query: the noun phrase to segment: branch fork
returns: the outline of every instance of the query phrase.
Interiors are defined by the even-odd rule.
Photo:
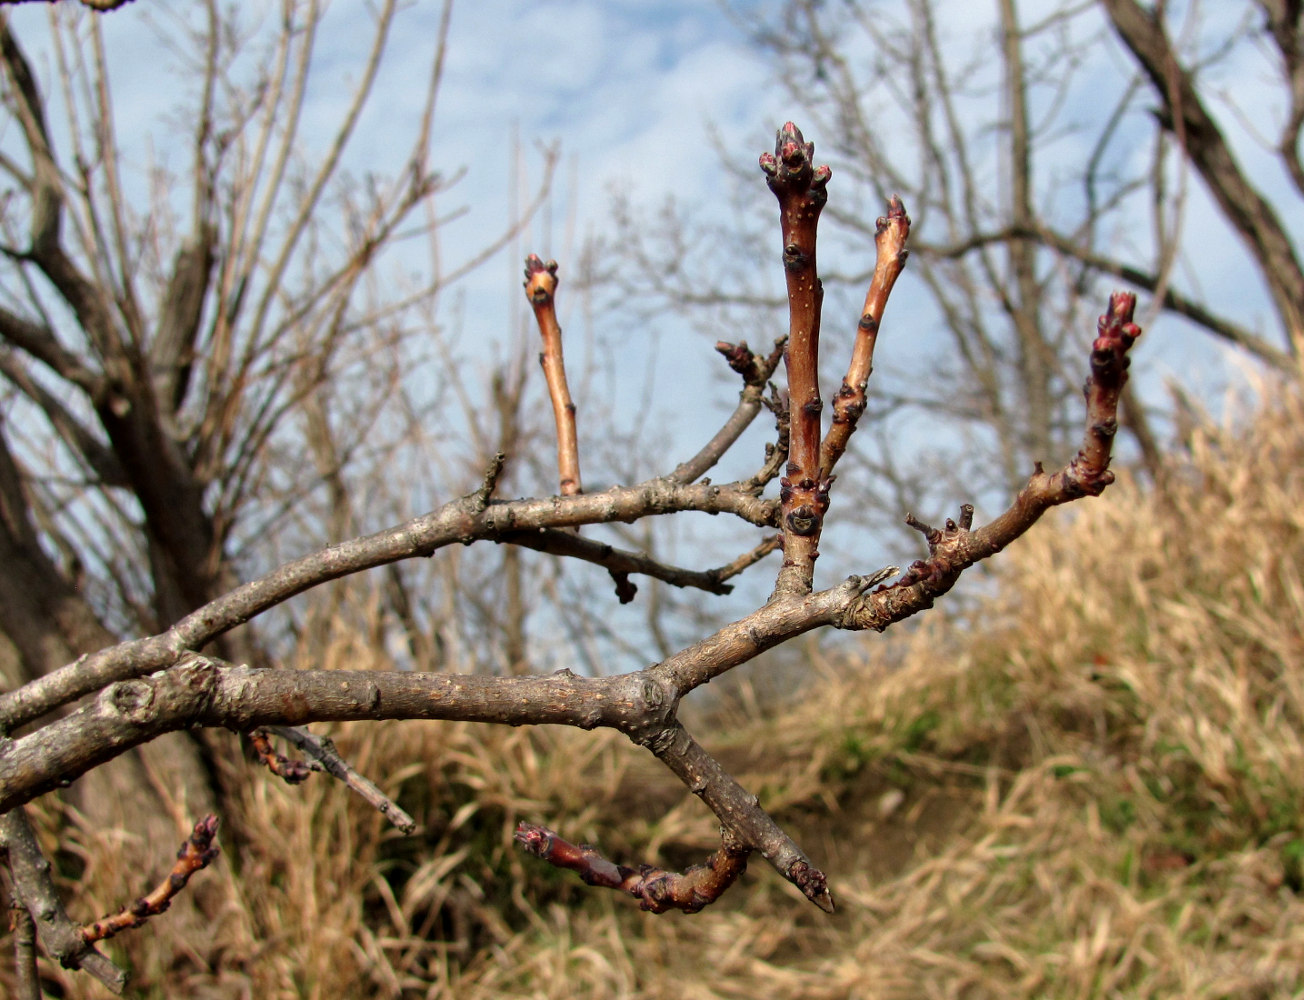
[[[889,295],[905,263],[910,220],[899,198],[892,198],[875,236],[878,257],[827,436],[822,433],[818,357],[823,292],[816,264],[816,233],[831,171],[814,163],[814,147],[788,122],[759,163],[779,204],[790,320],[787,336],[764,358],[742,343],[716,346],[744,383],[737,409],[702,449],[666,476],[585,495],[580,477],[574,404],[567,389],[555,304],[558,265],[532,254],[526,259],[525,286],[544,343],[541,356],[558,431],[559,496],[522,501],[494,498],[504,459],[496,456],[475,492],[403,524],[299,558],[203,606],[161,635],[124,643],[0,697],[0,731],[15,732],[79,697],[100,692],[81,707],[0,744],[0,837],[16,877],[24,868],[23,804],[140,743],[197,724],[251,733],[266,765],[292,782],[319,767],[346,781],[408,832],[416,824],[303,726],[311,722],[352,719],[430,719],[615,728],[652,753],[721,820],[722,844],[706,864],[677,874],[651,865],[624,866],[536,824],[522,823],[515,837],[527,851],[594,884],[629,893],[647,910],[697,912],[741,877],[752,852],[758,853],[820,909],[834,910],[827,878],[761,806],[681,724],[677,707],[690,692],[781,643],[820,627],[881,630],[932,605],[969,566],[999,551],[1024,532],[1051,506],[1103,490],[1114,478],[1108,469],[1130,349],[1141,332],[1132,320],[1136,297],[1117,292],[1099,322],[1086,389],[1087,422],[1078,456],[1054,475],[1037,468],[1004,514],[978,528],[970,504],[937,529],[909,515],[906,522],[923,534],[929,553],[893,582],[894,567],[815,592],[813,570],[837,465],[863,411],[876,340]],[[781,544],[785,557],[766,605],[660,662],[626,675],[589,677],[564,671],[548,676],[506,677],[391,671],[253,670],[194,652],[230,629],[307,589],[367,569],[477,541],[527,545],[602,565],[632,598],[628,574],[641,572],[676,584],[721,592],[724,581]],[[688,511],[733,514],[752,526],[782,530],[719,569],[693,572],[659,564],[646,555],[585,542],[572,532],[580,526]],[[91,943],[161,913],[190,876],[215,858],[216,818],[197,823],[167,881],[119,914],[76,930],[61,955],[93,964]],[[716,485],[703,478],[765,406],[775,412],[780,437],[752,478]],[[48,950],[61,931],[41,923],[47,894],[32,877],[22,896]],[[314,763],[294,763],[275,751],[262,727],[295,743]],[[782,355],[788,392],[763,397]],[[779,501],[762,499],[765,486],[779,476]]]

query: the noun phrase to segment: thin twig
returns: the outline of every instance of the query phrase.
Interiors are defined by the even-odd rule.
[[[338,544],[294,560],[202,606],[163,633],[100,650],[0,696],[0,731],[13,729],[75,699],[118,681],[143,676],[175,665],[187,654],[282,602],[322,583],[407,558],[428,556],[445,545],[497,539],[526,530],[621,521],[685,510],[734,514],[758,526],[777,527],[777,502],[757,497],[754,484],[675,484],[661,478],[587,495],[492,502],[481,510],[476,495],[462,498],[395,527]]]
[[[176,861],[170,873],[153,891],[137,899],[115,915],[92,922],[81,929],[80,934],[88,945],[111,937],[123,931],[143,926],[150,918],[166,911],[173,900],[187,884],[193,874],[209,865],[221,851],[213,842],[219,822],[217,816],[209,815],[195,825],[190,835],[178,851]]]
[[[863,306],[848,370],[832,404],[833,412],[832,423],[821,447],[821,475],[828,478],[844,452],[866,406],[867,383],[873,369],[873,358],[876,341],[887,302],[896,281],[904,267],[908,254],[905,245],[910,231],[910,219],[900,198],[894,195],[890,200],[887,215],[877,219],[875,239],[877,257],[875,269]]]
[[[566,379],[560,326],[556,317],[555,294],[558,283],[556,261],[550,260],[545,264],[537,255],[531,254],[526,258],[525,289],[536,318],[543,344],[540,361],[544,371],[554,412],[557,432],[560,494],[566,496],[582,494],[582,481],[580,475],[576,421],[576,407],[571,397]]]
[[[774,591],[775,595],[810,593],[823,519],[828,507],[829,481],[820,474],[821,401],[818,379],[818,347],[823,294],[816,263],[816,240],[819,215],[827,200],[827,184],[832,173],[827,166],[814,167],[812,145],[790,121],[777,132],[774,154],[761,154],[760,165],[779,203],[783,245],[782,256],[789,301],[789,336],[786,356],[790,417],[790,444],[786,475],[781,481],[781,501],[783,506],[784,560]]]
[[[279,777],[288,784],[301,784],[311,775],[313,768],[304,762],[293,760],[281,754],[272,747],[268,731],[259,729],[248,734],[250,742],[259,760],[273,774]]]
[[[0,845],[7,853],[13,894],[33,917],[44,951],[66,968],[78,968],[94,977],[113,993],[121,995],[127,986],[127,973],[97,951],[82,937],[79,927],[69,919],[51,877],[51,866],[41,851],[25,811],[16,807],[0,817]]]
[[[744,340],[736,345],[723,342],[716,343],[716,350],[723,354],[732,369],[742,375],[745,384],[737,407],[721,428],[696,455],[676,467],[669,477],[674,482],[693,482],[717,464],[750,425],[763,407],[765,388],[782,358],[786,338],[780,338],[769,356],[764,357],[754,354]]]
[[[342,757],[330,737],[320,737],[299,726],[269,726],[269,731],[293,743],[303,752],[313,758],[312,769],[324,771],[342,782],[377,810],[403,833],[411,835],[417,828],[417,822],[373,782],[355,769]]]
[[[745,871],[750,850],[725,831],[721,847],[702,865],[693,867],[680,874],[647,864],[633,868],[611,862],[590,846],[570,843],[548,828],[521,821],[514,838],[530,853],[555,866],[577,872],[585,883],[625,892],[639,900],[642,909],[657,913],[675,909],[688,913],[696,913],[720,897]]]
[[[736,573],[721,574],[720,570],[691,570],[664,564],[640,552],[618,549],[613,546],[557,529],[523,532],[502,537],[502,542],[556,555],[584,560],[604,567],[614,574],[638,574],[657,579],[677,587],[698,589],[712,594],[727,595],[734,589],[723,581]]]
[[[825,874],[811,863],[807,856],[760,805],[755,795],[747,792],[687,731],[680,722],[676,722],[638,739],[668,767],[689,789],[702,800],[741,843],[760,852],[779,874],[792,883],[813,903],[825,912],[833,913],[834,905]]]

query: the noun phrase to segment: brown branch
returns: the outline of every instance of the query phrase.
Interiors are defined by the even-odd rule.
[[[1093,251],[1079,241],[1041,225],[1029,228],[1012,226],[986,233],[980,233],[952,244],[916,244],[916,252],[954,259],[991,244],[1032,239],[1093,270],[1119,278],[1137,287],[1159,295],[1161,281],[1156,274]],[[1200,303],[1169,287],[1163,289],[1159,302],[1168,310],[1184,317],[1213,335],[1250,353],[1281,371],[1292,372],[1297,368],[1290,354],[1276,347],[1247,328],[1213,312]]]
[[[889,570],[869,578],[854,577],[829,591],[801,596],[780,594],[754,613],[645,671],[617,677],[578,677],[566,671],[549,677],[513,678],[370,672],[252,670],[194,656],[188,665],[111,686],[91,704],[35,732],[0,744],[0,809],[10,809],[163,732],[196,725],[221,726],[246,731],[260,726],[332,719],[437,718],[515,724],[559,724],[614,727],[650,750],[702,800],[742,844],[760,851],[775,868],[822,908],[832,907],[826,879],[755,801],[684,729],[674,716],[685,693],[795,635],[827,623],[849,629],[879,629],[933,605],[969,565],[1000,550],[1030,527],[1049,506],[1101,492],[1114,478],[1108,470],[1119,396],[1126,379],[1127,352],[1140,332],[1132,322],[1135,297],[1121,293],[1112,297],[1092,350],[1084,442],[1075,460],[1054,476],[1037,470],[1009,510],[983,529],[971,529],[972,508],[939,531],[910,518],[927,537],[930,552],[893,585],[870,590]]]
[[[712,855],[704,865],[695,866],[680,874],[646,864],[634,868],[610,862],[591,846],[572,844],[545,827],[522,821],[516,830],[515,839],[530,853],[555,866],[577,872],[586,884],[614,889],[628,894],[639,900],[642,910],[660,913],[675,909],[694,914],[719,898],[745,871],[747,858],[752,851],[725,832],[721,848]]]
[[[612,573],[624,575],[639,574],[663,581],[677,587],[699,589],[712,594],[726,595],[732,592],[733,587],[722,581],[734,573],[722,576],[719,570],[690,570],[664,564],[640,552],[618,549],[613,546],[558,529],[547,529],[542,531],[524,532],[503,536],[501,542],[555,555],[579,559],[602,566]]]
[[[33,164],[30,251],[23,256],[37,265],[76,314],[78,321],[102,357],[117,357],[121,352],[122,344],[112,319],[108,301],[102,290],[83,275],[62,247],[60,237],[65,200],[64,188],[50,142],[43,102],[30,64],[10,29],[7,19],[0,19],[0,62],[13,85],[14,99],[11,104],[22,130]],[[117,377],[124,377],[126,372],[116,372]]]
[[[537,255],[531,254],[526,258],[525,287],[543,342],[540,362],[544,371],[554,412],[557,432],[560,492],[564,497],[583,493],[579,464],[576,421],[576,407],[570,395],[565,372],[560,325],[556,319],[555,294],[558,282],[556,261],[550,260],[545,264]]]
[[[735,443],[759,413],[764,403],[764,391],[782,357],[785,340],[780,339],[768,357],[755,356],[744,341],[736,345],[720,342],[716,344],[716,350],[725,356],[731,368],[744,377],[744,385],[737,408],[711,440],[693,457],[677,467],[669,476],[670,481],[684,483],[693,482],[714,466]]]
[[[988,525],[971,531],[972,507],[964,506],[959,524],[948,520],[945,530],[937,531],[910,517],[907,522],[925,532],[931,552],[928,559],[915,562],[898,582],[861,595],[836,623],[840,628],[881,630],[928,607],[952,587],[966,567],[997,553],[1028,530],[1049,508],[1086,496],[1098,496],[1115,478],[1109,467],[1112,445],[1118,426],[1117,407],[1127,377],[1128,351],[1142,331],[1132,322],[1136,296],[1116,291],[1111,297],[1108,310],[1100,319],[1090,358],[1091,374],[1085,386],[1087,410],[1083,442],[1074,460],[1053,475],[1043,471],[1040,464],[1008,509]],[[868,591],[869,583],[861,581],[861,591]]]
[[[876,266],[863,306],[847,374],[834,398],[832,423],[821,447],[820,467],[822,477],[827,478],[843,454],[865,408],[867,383],[873,369],[872,365],[877,336],[888,299],[908,257],[905,247],[911,223],[901,199],[895,195],[890,199],[887,215],[876,220]]]
[[[77,968],[93,976],[114,994],[121,995],[126,988],[127,973],[97,951],[83,938],[79,929],[68,917],[50,875],[51,865],[42,853],[26,814],[21,808],[15,808],[0,816],[0,847],[5,851],[11,876],[13,895],[33,917],[44,950],[66,968]]]
[[[789,638],[821,625],[878,630],[927,608],[952,586],[966,567],[999,551],[1027,530],[1049,507],[1100,492],[1114,479],[1108,468],[1121,390],[1126,380],[1127,352],[1141,331],[1132,323],[1135,296],[1116,292],[1100,321],[1087,386],[1087,425],[1079,455],[1053,476],[1038,468],[1009,509],[989,525],[970,531],[966,519],[929,539],[930,558],[914,565],[901,582],[869,592],[879,577],[853,577],[833,589],[803,596],[778,595],[766,606],[647,670],[618,677],[582,678],[564,673],[550,677],[498,678],[392,673],[296,672],[225,668],[204,657],[150,678],[115,683],[89,705],[29,735],[0,743],[0,811],[12,808],[161,733],[196,724],[247,730],[274,724],[296,725],[331,719],[436,718],[516,724],[560,724],[613,727],[645,745],[669,729],[679,697]]]
[[[772,535],[767,538],[747,552],[740,555],[726,564],[708,572],[721,582],[741,573],[780,547],[782,543],[782,535]]]
[[[15,959],[14,963],[17,993],[16,1000],[42,1000],[37,964],[35,923],[31,915],[15,896],[10,901],[10,931],[13,936]]]
[[[298,784],[306,781],[313,771],[312,767],[305,762],[292,760],[275,750],[271,743],[270,737],[266,730],[259,729],[247,734],[250,742],[259,760],[269,771],[289,784]]]
[[[825,874],[815,867],[795,843],[760,806],[756,796],[749,793],[688,733],[681,723],[675,721],[671,725],[632,737],[659,758],[690,790],[702,800],[741,843],[760,852],[779,874],[792,883],[813,903],[826,912],[833,913],[834,906]]]
[[[417,822],[400,807],[373,782],[357,771],[341,756],[330,738],[316,736],[300,726],[270,726],[269,731],[292,742],[303,752],[313,758],[313,763],[308,766],[313,770],[324,771],[343,783],[375,808],[403,833],[411,835],[417,828]]]
[[[115,915],[92,922],[81,929],[80,934],[88,945],[111,937],[123,931],[143,926],[150,918],[166,911],[194,873],[208,866],[221,851],[213,842],[219,822],[216,816],[208,815],[194,826],[191,834],[178,850],[176,862],[168,876],[150,893],[139,898]]]
[[[820,474],[821,401],[818,379],[818,347],[823,291],[817,272],[816,240],[819,215],[827,200],[827,184],[832,173],[827,166],[813,166],[813,146],[790,121],[777,132],[774,154],[763,153],[759,162],[780,207],[784,268],[788,294],[790,324],[786,360],[790,406],[790,446],[785,478],[781,479],[783,512],[784,562],[776,582],[775,595],[810,593],[823,518],[827,510],[829,481]]]
[[[103,391],[103,379],[95,372],[86,366],[77,354],[67,349],[58,339],[53,329],[42,323],[36,323],[0,307],[0,337],[9,343],[42,363],[57,375],[82,389],[93,398]]]
[[[113,683],[176,665],[188,651],[198,648],[274,606],[321,583],[407,558],[426,557],[445,545],[483,540],[497,540],[523,531],[634,519],[685,510],[735,514],[760,527],[777,527],[777,503],[756,497],[752,484],[677,484],[656,478],[641,484],[578,496],[492,502],[480,491],[393,528],[338,544],[292,561],[210,602],[158,635],[126,642],[89,655],[0,697],[0,733],[42,716],[62,704]]]
[[[893,585],[871,590],[891,569],[871,577],[855,577],[820,593],[777,594],[767,605],[651,668],[622,676],[578,677],[566,671],[547,677],[500,677],[372,672],[254,670],[199,656],[152,676],[113,684],[86,706],[31,733],[0,742],[0,811],[11,809],[164,732],[200,725],[247,731],[262,726],[349,719],[424,718],[516,724],[556,724],[617,729],[658,756],[743,844],[757,850],[819,906],[831,906],[825,879],[765,812],[676,721],[678,703],[686,693],[778,644],[821,625],[877,630],[932,605],[934,598],[949,589],[966,567],[998,551],[1029,528],[1048,507],[1103,490],[1113,479],[1108,469],[1119,395],[1126,381],[1127,352],[1140,332],[1132,322],[1135,297],[1120,292],[1112,297],[1092,349],[1084,441],[1077,457],[1054,476],[1038,468],[1010,509],[984,528],[971,529],[971,510],[938,531],[911,519],[926,535],[930,552]],[[460,526],[485,529],[477,518],[508,509],[513,531],[538,501],[493,504],[494,465],[479,491],[449,507]],[[552,498],[544,505],[554,513],[602,499],[602,511],[633,496],[618,489],[596,497]],[[700,504],[718,488],[673,486],[657,481],[647,486],[654,498],[691,496]],[[402,543],[411,547],[418,528],[410,521]],[[643,513],[666,511],[644,495]],[[338,556],[345,545],[314,557]]]

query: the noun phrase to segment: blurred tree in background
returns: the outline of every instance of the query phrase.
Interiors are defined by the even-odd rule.
[[[897,192],[909,206],[915,225],[906,280],[930,306],[902,319],[913,329],[891,343],[928,337],[927,393],[913,351],[901,362],[885,344],[869,407],[884,431],[856,438],[857,463],[844,474],[875,501],[865,506],[877,526],[909,509],[932,509],[959,485],[999,495],[1072,439],[1078,375],[1072,364],[1075,337],[1105,289],[1121,282],[1143,292],[1167,318],[1149,348],[1171,358],[1179,389],[1238,355],[1277,372],[1296,373],[1304,319],[1302,124],[1304,120],[1304,32],[1299,5],[1269,0],[1208,4],[1106,0],[1090,3],[786,0],[782,3],[729,5],[737,25],[776,66],[774,79],[819,135],[841,182],[851,181],[849,200],[829,208],[829,242],[850,248],[846,259],[872,260],[873,225],[883,198]],[[618,201],[615,232],[594,257],[596,274],[650,314],[676,309],[705,327],[768,325],[781,299],[749,263],[770,250],[759,222],[746,240],[673,201],[654,217]],[[1156,472],[1172,410],[1153,385],[1144,398],[1133,385],[1124,400],[1132,455]],[[855,296],[869,273],[833,270],[824,277],[830,295]],[[648,270],[655,260],[693,262]]]

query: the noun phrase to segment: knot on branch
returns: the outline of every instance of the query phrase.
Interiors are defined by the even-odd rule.
[[[154,700],[154,685],[146,680],[139,679],[119,682],[110,686],[105,692],[101,703],[114,714],[121,716],[134,723],[143,723],[149,716]]]
[[[935,598],[949,591],[964,570],[991,551],[974,552],[971,535],[974,510],[971,504],[963,504],[959,521],[948,518],[941,530],[918,520],[911,513],[906,516],[906,523],[924,535],[929,547],[929,558],[913,562],[897,581],[868,590],[896,569],[884,570],[870,578],[853,577],[844,584],[857,592],[844,609],[833,617],[835,626],[847,630],[872,630],[881,632],[896,622],[932,607]]]

